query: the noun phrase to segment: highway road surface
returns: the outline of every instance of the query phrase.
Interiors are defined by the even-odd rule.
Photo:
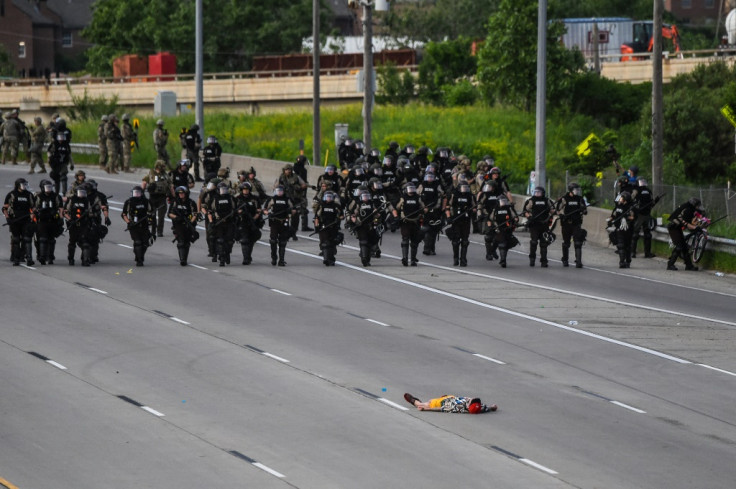
[[[100,263],[89,268],[66,265],[66,234],[58,240],[56,265],[10,266],[7,226],[0,233],[0,484],[21,489],[190,488],[371,488],[478,487],[509,488],[733,488],[736,477],[736,306],[736,277],[705,272],[666,272],[664,259],[635,259],[631,269],[619,270],[612,248],[584,247],[584,269],[561,267],[559,241],[550,248],[550,268],[528,267],[528,234],[519,233],[522,244],[510,253],[508,269],[485,260],[481,235],[472,235],[468,268],[451,267],[451,244],[442,236],[436,257],[421,257],[419,267],[401,267],[399,233],[383,236],[383,256],[366,269],[360,265],[355,237],[339,248],[337,267],[323,267],[317,241],[305,231],[287,247],[287,267],[271,267],[267,243],[255,247],[253,264],[244,267],[236,244],[231,266],[221,267],[208,258],[203,238],[192,247],[189,266],[180,267],[170,229],[147,251],[145,267],[136,267],[119,209],[142,174],[108,176],[96,169],[87,172],[111,198],[112,229],[101,247]],[[423,400],[445,394],[470,395],[500,406],[497,412],[478,415],[420,412],[403,400],[406,391]],[[28,166],[0,167],[0,187],[6,194]],[[37,190],[40,175],[32,175],[31,183]]]

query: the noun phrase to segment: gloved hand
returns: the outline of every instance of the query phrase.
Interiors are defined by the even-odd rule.
[[[70,171],[73,171],[75,167],[74,166],[73,162],[71,162],[69,167]]]
[[[628,230],[629,227],[628,220],[624,218],[623,220],[622,218],[619,228],[619,230],[624,231]]]
[[[105,222],[104,220],[105,226],[109,226],[111,225],[111,221],[109,217],[110,216],[106,217],[105,218]]]

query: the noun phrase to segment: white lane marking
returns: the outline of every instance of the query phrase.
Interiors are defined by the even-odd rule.
[[[59,363],[52,360],[46,360],[46,362],[55,367],[62,370],[67,370],[67,367],[66,367]]]
[[[489,361],[500,365],[506,365],[506,363],[487,356],[475,353],[472,355]]]
[[[266,466],[259,462],[253,462],[252,465],[273,475],[279,478],[285,478],[285,475],[282,474]]]
[[[628,348],[646,353],[682,364],[691,364],[692,362],[644,347],[607,337],[583,330],[560,324],[537,317],[496,306],[473,299],[449,292],[437,289],[421,284],[377,272],[346,263],[340,263],[341,266],[399,283],[474,305],[531,321],[543,324]],[[297,250],[290,250],[291,252],[319,259],[322,258],[315,255]]]
[[[113,206],[108,206],[109,211],[110,210],[113,210],[121,212],[124,210],[122,208],[112,207]],[[112,201],[108,201],[109,204]],[[116,201],[115,203],[117,203]]]
[[[123,247],[129,249],[133,249],[133,247],[131,246],[120,243],[116,244],[121,247]]]
[[[154,415],[159,417],[163,417],[165,415],[164,414],[153,409],[147,406],[141,406],[141,410],[142,409]]]
[[[546,467],[531,460],[524,458],[520,458],[519,461],[536,468],[549,474],[553,475],[557,475],[559,473],[547,467]]]
[[[368,318],[366,318],[366,321],[379,325],[385,327],[389,327],[390,325],[379,321]]]
[[[291,296],[292,294],[276,289],[272,288],[270,290],[277,293],[287,296]]]
[[[608,401],[615,405],[622,407],[641,414],[646,414],[646,411],[641,410],[628,405],[620,402],[618,401]]]
[[[708,369],[723,373],[728,375],[735,376],[736,376],[736,373],[718,368],[705,364],[698,364],[699,366],[704,367]]]
[[[384,403],[390,406],[403,411],[407,411],[410,409],[393,402],[393,401],[384,398],[378,398],[379,401]]]
[[[90,287],[87,289],[101,294],[106,295],[109,293],[103,290],[91,287]]]
[[[204,270],[209,270],[205,267],[194,264],[191,264],[191,262],[189,265],[196,268]]]
[[[173,321],[186,325],[190,325],[191,323],[188,322],[175,317],[174,317],[169,318]]]
[[[31,266],[30,266],[26,264],[21,263],[20,265],[24,267],[25,268],[32,270],[36,270],[38,268]]]
[[[693,319],[723,324],[736,327],[736,322],[728,321],[685,313],[661,308],[603,297],[570,290],[537,284],[511,279],[503,276],[491,275],[478,272],[439,265],[426,262],[419,262],[420,265],[434,268],[478,277],[491,279],[495,281],[503,282],[535,288],[604,302],[631,307]],[[386,254],[382,254],[383,257],[398,259],[399,257]],[[291,252],[314,256],[297,250],[288,250]],[[350,249],[358,249],[354,247],[343,245],[343,247]],[[695,289],[710,293],[714,291],[702,289]],[[336,262],[344,267],[349,265],[342,262]],[[370,272],[361,268],[355,268],[358,270]],[[661,283],[668,285],[677,285],[664,282]]]
[[[271,358],[284,363],[290,363],[289,360],[283,358],[272,354],[267,352],[262,352],[263,355]]]

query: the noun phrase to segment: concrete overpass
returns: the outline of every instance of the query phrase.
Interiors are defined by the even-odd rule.
[[[0,82],[0,98],[3,109],[18,107],[29,116],[38,113],[47,115],[59,109],[72,106],[72,96],[84,96],[85,90],[90,97],[110,97],[117,94],[119,106],[134,108],[139,113],[152,113],[155,95],[162,91],[171,91],[177,94],[177,104],[193,105],[195,101],[195,87],[193,75],[169,75],[163,76],[116,78],[85,78],[41,80],[8,80]],[[269,111],[288,109],[296,106],[311,107],[312,93],[312,77],[309,71],[261,72],[209,74],[204,79],[204,100],[208,107],[257,113],[262,110]],[[362,93],[357,90],[357,71],[332,71],[321,74],[321,99],[325,105],[352,103],[362,100]],[[602,62],[602,76],[623,82],[640,83],[651,80],[651,61]],[[691,56],[680,58],[670,57],[663,59],[663,74],[665,83],[678,74],[691,72],[696,66],[724,59],[731,64],[735,58],[718,56],[700,57]]]

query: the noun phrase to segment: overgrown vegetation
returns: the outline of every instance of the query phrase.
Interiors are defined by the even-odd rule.
[[[90,96],[85,87],[81,96],[75,93],[72,89],[71,85],[67,82],[67,89],[74,105],[66,110],[68,118],[72,121],[82,121],[95,120],[99,121],[101,115],[115,113],[118,107],[118,95],[114,94],[109,98],[103,95],[97,96]]]

